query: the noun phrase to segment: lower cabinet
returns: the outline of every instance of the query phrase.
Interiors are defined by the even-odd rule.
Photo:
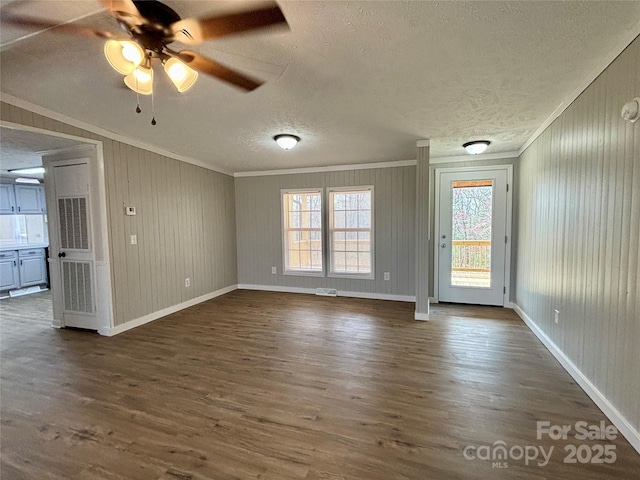
[[[25,287],[48,283],[46,266],[45,249],[43,248],[28,249],[0,252],[0,290],[5,291]]]
[[[44,249],[34,249],[30,250],[20,250],[18,253],[20,273],[20,287],[31,286],[46,283],[46,266]]]
[[[18,259],[17,251],[7,251],[5,252],[0,252],[0,290],[9,290],[19,288],[20,282],[19,276]]]

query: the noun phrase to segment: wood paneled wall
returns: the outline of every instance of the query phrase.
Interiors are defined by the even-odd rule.
[[[2,120],[103,142],[109,231],[114,318],[116,326],[229,286],[237,284],[234,178],[104,137],[2,102],[0,106]],[[124,216],[124,206],[136,206],[137,216]],[[138,245],[130,245],[131,234],[137,235]],[[184,281],[187,276],[191,279],[191,287],[185,288]]]
[[[640,94],[640,37],[636,39],[520,157],[519,196],[516,302],[624,417],[636,430],[640,430],[640,300],[638,288],[640,267],[640,121],[633,124],[622,120],[620,113],[623,104]],[[554,324],[554,308],[560,311],[560,323]]]
[[[346,292],[356,292],[411,296],[415,295],[415,259],[414,255],[415,237],[415,166],[402,167],[249,177],[236,177],[236,195],[238,246],[238,284],[309,288],[327,287]],[[281,211],[281,189],[316,187],[366,186],[374,184],[375,254],[375,280],[283,275]],[[390,272],[390,281],[384,281],[382,272]],[[271,275],[271,266],[277,267],[277,275]]]

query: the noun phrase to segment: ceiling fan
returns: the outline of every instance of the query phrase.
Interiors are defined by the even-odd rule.
[[[60,25],[51,21],[21,16],[3,15],[2,21],[18,26],[43,29],[54,28],[56,32],[103,38],[108,39],[104,48],[105,56],[114,69],[125,76],[124,81],[127,86],[138,93],[147,95],[153,93],[153,74],[152,61],[159,61],[179,92],[184,92],[194,84],[199,71],[247,91],[253,90],[263,83],[191,50],[174,51],[167,46],[175,41],[188,45],[196,45],[211,39],[250,31],[278,24],[287,25],[286,19],[277,4],[270,3],[258,8],[230,14],[199,19],[193,18],[182,19],[174,10],[157,0],[99,0],[128,34],[129,38],[120,38],[110,32],[70,23]]]

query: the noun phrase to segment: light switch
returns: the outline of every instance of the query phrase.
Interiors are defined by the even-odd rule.
[[[131,245],[137,245],[137,235],[130,235],[130,241]]]
[[[128,216],[135,216],[136,214],[136,208],[132,206],[128,207],[125,207],[125,214]]]

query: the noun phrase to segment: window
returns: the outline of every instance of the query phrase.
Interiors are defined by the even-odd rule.
[[[323,275],[322,206],[322,188],[312,190],[286,190],[282,192],[283,218],[283,240],[284,274]]]
[[[329,189],[329,229],[330,259],[330,275],[335,276],[344,276],[364,278],[373,278],[373,228],[372,205],[373,187],[344,188]]]

